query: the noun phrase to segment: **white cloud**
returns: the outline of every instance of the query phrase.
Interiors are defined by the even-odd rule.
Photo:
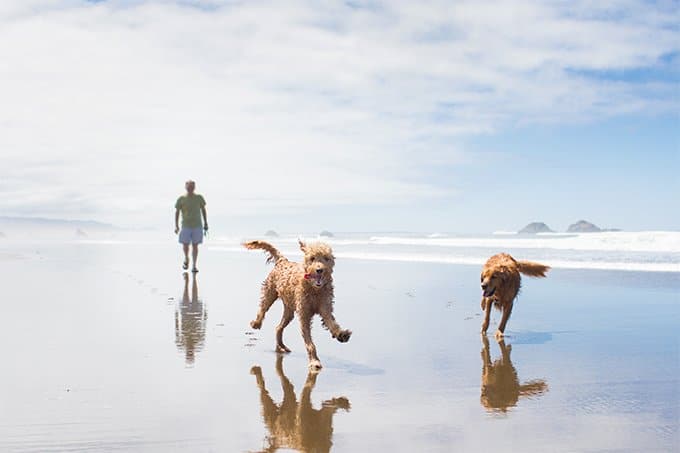
[[[94,4],[75,0],[14,2],[0,6],[0,92],[1,212],[150,221],[162,216],[185,178],[194,177],[224,213],[250,213],[275,205],[300,207],[324,204],[383,204],[450,196],[454,189],[433,184],[428,177],[430,166],[451,165],[466,157],[454,145],[461,135],[491,132],[521,123],[586,121],[629,112],[655,113],[676,108],[673,82],[642,83],[583,75],[593,72],[654,68],[662,57],[678,51],[678,12],[673,3],[589,2],[358,2],[359,7],[329,2],[167,2],[113,1]]]

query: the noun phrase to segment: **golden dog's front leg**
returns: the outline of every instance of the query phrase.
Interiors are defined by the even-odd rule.
[[[332,337],[343,343],[349,341],[352,333],[349,329],[342,329],[335,319],[332,312],[332,308],[326,306],[322,306],[319,311],[323,321],[324,326],[330,331]]]
[[[510,317],[512,311],[513,305],[512,301],[508,304],[504,305],[501,320],[495,334],[496,339],[499,340],[503,338],[506,325]]]
[[[490,317],[491,311],[493,304],[491,300],[483,297],[481,303],[482,309],[485,310],[485,314],[483,322],[481,328],[481,334],[485,335],[489,326],[490,321]]]
[[[315,371],[320,370],[322,366],[319,359],[317,355],[316,348],[313,342],[311,335],[311,316],[304,314],[300,314],[300,322],[302,335],[308,354],[309,363],[309,367],[311,371]]]

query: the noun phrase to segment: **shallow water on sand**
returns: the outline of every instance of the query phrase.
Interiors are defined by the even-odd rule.
[[[287,328],[284,339],[293,352],[283,358],[274,352],[274,328],[281,316],[280,301],[270,310],[261,331],[252,331],[248,324],[256,312],[260,283],[269,270],[262,255],[205,251],[197,278],[181,274],[179,250],[167,244],[5,244],[3,253],[23,259],[0,260],[4,294],[0,331],[3,346],[0,401],[0,451],[130,450],[137,451],[355,451],[676,451],[680,446],[680,344],[677,328],[680,323],[680,279],[677,274],[553,270],[546,281],[526,279],[504,342],[481,338],[477,266],[344,260],[336,263],[336,316],[341,325],[355,332],[348,344],[337,343],[316,321],[313,333],[324,369],[317,375],[307,374],[306,357],[296,320]]]

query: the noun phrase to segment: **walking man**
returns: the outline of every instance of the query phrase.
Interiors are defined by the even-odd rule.
[[[195,193],[195,182],[191,180],[185,182],[186,194],[179,197],[176,202],[175,207],[175,234],[179,234],[179,241],[182,245],[185,259],[182,268],[187,271],[189,264],[189,247],[191,243],[193,263],[192,272],[198,272],[197,264],[198,246],[203,240],[203,233],[208,231],[207,213],[205,208],[206,203],[202,195]],[[182,216],[181,231],[179,225],[180,211]]]

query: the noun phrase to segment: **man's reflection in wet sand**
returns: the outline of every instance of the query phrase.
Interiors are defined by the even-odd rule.
[[[532,380],[520,385],[516,369],[513,365],[510,357],[512,345],[506,346],[503,340],[498,342],[501,356],[492,363],[489,348],[489,341],[485,335],[482,336],[483,346],[481,353],[483,365],[481,381],[481,403],[488,411],[507,413],[508,408],[516,406],[520,397],[532,397],[541,395],[547,391],[548,387],[544,380]]]
[[[184,351],[186,364],[191,366],[195,360],[195,354],[202,349],[205,341],[205,331],[207,320],[207,312],[202,301],[198,296],[198,291],[197,278],[194,272],[192,279],[191,298],[189,295],[189,275],[184,272],[184,293],[180,304],[175,310],[175,341],[177,346],[180,351]]]
[[[265,452],[273,452],[281,448],[297,450],[303,452],[329,452],[332,445],[333,424],[333,416],[338,409],[350,410],[350,401],[343,396],[322,402],[320,409],[313,409],[311,399],[311,394],[315,386],[317,377],[317,373],[309,373],[298,402],[294,387],[284,373],[282,365],[283,355],[278,355],[276,363],[276,371],[280,379],[283,391],[283,401],[277,405],[272,399],[265,386],[261,368],[257,366],[251,367],[251,374],[255,376],[260,392],[263,418],[269,434],[266,438]]]

